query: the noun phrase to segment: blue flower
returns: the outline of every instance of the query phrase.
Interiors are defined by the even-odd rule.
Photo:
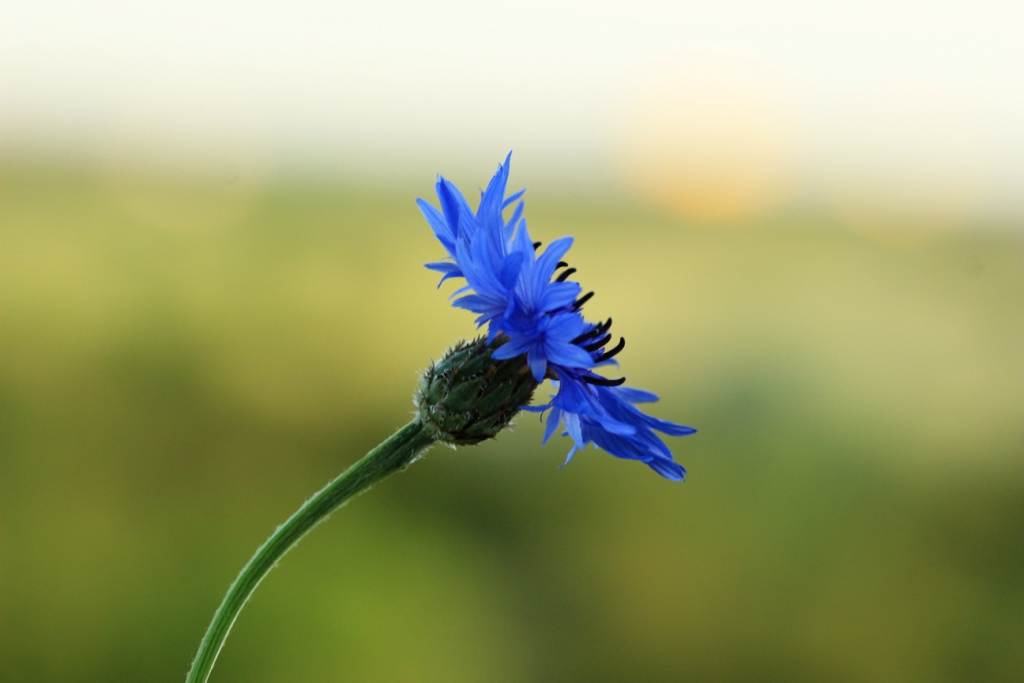
[[[460,191],[442,176],[435,184],[440,210],[420,198],[417,203],[451,260],[426,264],[428,268],[444,274],[439,285],[449,278],[463,278],[467,284],[455,292],[453,306],[475,312],[478,326],[488,325],[488,342],[501,336],[503,343],[491,355],[497,361],[523,356],[536,382],[552,379],[558,390],[547,405],[523,408],[539,412],[549,411],[544,439],[545,443],[561,424],[574,443],[566,463],[589,442],[617,457],[642,461],[667,479],[682,480],[686,470],[673,460],[671,452],[655,431],[679,437],[692,434],[695,429],[648,416],[633,404],[659,400],[655,394],[622,386],[626,378],[607,379],[593,369],[618,362],[613,359],[625,346],[624,338],[609,350],[611,319],[601,324],[587,323],[580,311],[593,292],[580,296],[580,285],[567,279],[576,271],[561,260],[572,245],[572,237],[557,239],[538,255],[540,244],[530,238],[520,199],[524,191],[505,197],[511,153],[481,195],[479,206],[474,213]],[[515,202],[510,220],[504,220],[504,210]]]

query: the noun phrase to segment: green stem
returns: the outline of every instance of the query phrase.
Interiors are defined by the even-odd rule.
[[[281,526],[273,533],[242,570],[217,610],[200,646],[185,683],[205,683],[228,634],[244,604],[262,580],[282,557],[308,532],[348,499],[392,473],[406,466],[435,441],[418,418],[399,430],[330,483],[305,503]]]

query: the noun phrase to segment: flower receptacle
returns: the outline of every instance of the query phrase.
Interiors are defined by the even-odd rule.
[[[454,445],[472,445],[496,436],[530,400],[537,385],[523,356],[505,360],[494,360],[491,353],[506,341],[501,337],[490,343],[482,337],[470,342],[461,341],[424,372],[415,398],[421,421],[434,435],[436,440]]]

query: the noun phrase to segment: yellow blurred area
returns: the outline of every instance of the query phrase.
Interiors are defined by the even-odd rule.
[[[643,75],[633,100],[626,106],[623,136],[619,142],[621,163],[616,166],[621,176],[637,194],[682,216],[700,221],[721,222],[756,218],[793,200],[797,157],[794,114],[786,99],[777,75],[741,55],[719,50],[696,50],[674,57],[675,69],[657,68]]]
[[[527,213],[534,238],[577,237],[568,259],[584,287],[598,292],[586,308],[591,320],[611,316],[628,343],[620,367],[631,383],[662,395],[652,413],[698,427],[698,435],[669,443],[691,477],[675,486],[641,466],[588,449],[563,470],[565,438],[540,447],[541,425],[528,414],[495,442],[459,451],[440,449],[338,512],[285,559],[244,611],[213,675],[219,681],[823,681],[1016,681],[1024,674],[1024,467],[1024,352],[1024,246],[1018,233],[938,234],[909,246],[863,238],[832,215],[806,212],[755,220],[732,217],[729,231],[708,231],[702,222],[611,195],[557,195],[514,173],[513,185],[529,185]],[[369,189],[277,177],[257,170],[162,175],[131,168],[49,165],[8,160],[0,175],[0,681],[181,681],[202,631],[232,577],[266,535],[316,489],[409,418],[417,372],[458,338],[475,334],[470,315],[451,308],[425,263],[443,254],[412,202],[433,187]]]
[[[979,123],[976,104],[952,93],[948,83],[920,83],[895,73],[887,80],[846,83],[812,93],[794,71],[737,49],[707,47],[663,55],[637,71],[617,102],[617,121],[609,136],[615,177],[638,199],[684,219],[719,226],[750,224],[783,212],[822,208],[850,229],[893,243],[912,243],[931,234],[969,229],[1006,215],[1019,216],[1020,187],[1012,187],[1019,160],[1008,162],[1021,129],[1002,130]]]

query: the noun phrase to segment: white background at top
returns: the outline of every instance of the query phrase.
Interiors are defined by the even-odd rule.
[[[899,179],[914,173],[984,184],[987,204],[1024,212],[1024,2],[816,2],[797,0],[777,2],[536,2],[497,4],[453,1],[303,2],[68,2],[4,0],[0,18],[0,148],[161,158],[247,153],[300,167],[357,169],[410,176],[456,167],[490,168],[512,147],[519,162],[585,182],[614,179],[616,158],[641,88],[686,87],[672,73],[694,74],[710,55],[722,55],[739,83],[755,83],[786,104],[804,185],[835,173]]]

